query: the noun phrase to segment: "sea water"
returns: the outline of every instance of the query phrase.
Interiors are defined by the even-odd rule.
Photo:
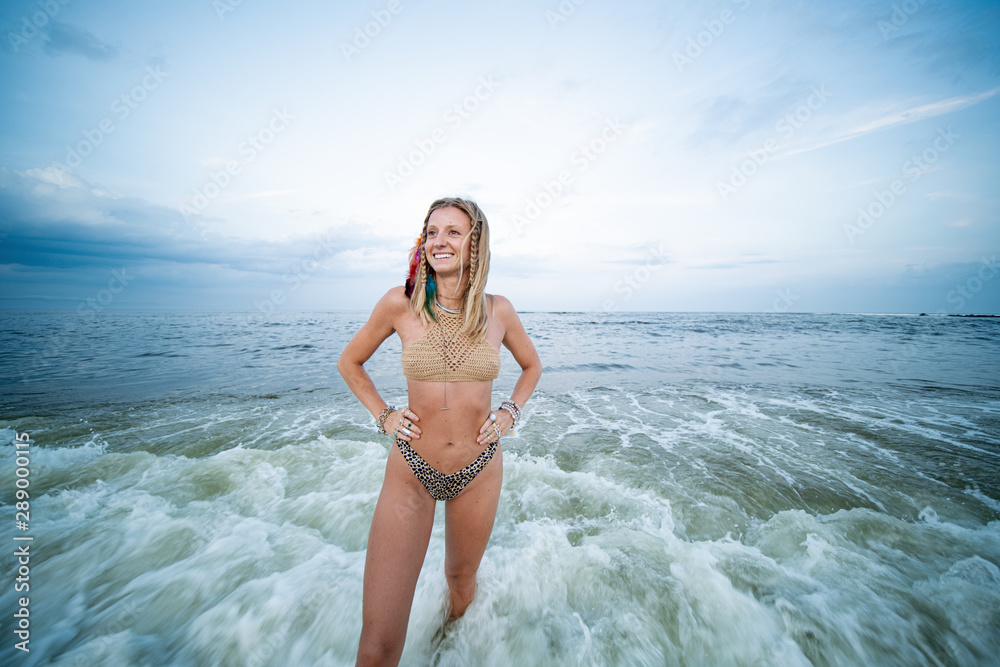
[[[1000,642],[1000,319],[827,314],[523,313],[546,370],[515,434],[504,439],[504,482],[496,524],[479,573],[477,596],[464,617],[446,626],[442,503],[416,592],[402,665],[994,665]],[[359,634],[365,545],[390,443],[337,375],[334,362],[366,313],[276,313],[264,320],[247,313],[4,311],[0,328],[0,497],[6,549],[0,598],[0,663],[30,665],[353,665]],[[394,337],[366,365],[386,401],[401,405],[407,400]],[[15,530],[16,437],[29,433],[30,524]],[[24,594],[30,597],[30,654],[17,650],[13,614]],[[30,594],[15,592],[16,547],[30,543]],[[519,369],[505,349],[493,404],[509,396]]]

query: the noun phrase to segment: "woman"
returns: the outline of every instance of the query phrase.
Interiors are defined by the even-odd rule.
[[[476,574],[492,530],[502,482],[502,452],[499,441],[513,427],[542,374],[540,360],[511,303],[505,297],[484,294],[490,260],[489,229],[485,215],[473,201],[447,197],[431,204],[418,242],[411,255],[407,285],[391,289],[377,303],[369,319],[345,348],[336,366],[347,384],[375,419],[380,431],[394,435],[368,540],[363,591],[363,622],[357,664],[397,664],[402,652],[414,591],[431,533],[436,500],[445,500],[446,555],[445,572],[449,588],[451,617],[461,617],[472,600],[476,585]],[[362,365],[393,332],[399,335],[403,350],[401,358],[408,389],[408,406],[401,409],[385,404]],[[492,382],[499,373],[499,345],[506,345],[522,370],[510,399],[491,411]]]

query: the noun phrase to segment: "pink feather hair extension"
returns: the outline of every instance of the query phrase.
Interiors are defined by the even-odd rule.
[[[408,273],[405,283],[404,291],[406,296],[410,297],[414,288],[418,270],[423,254],[421,240],[418,236],[414,247],[411,251]]]

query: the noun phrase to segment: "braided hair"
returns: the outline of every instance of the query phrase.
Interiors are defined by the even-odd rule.
[[[426,324],[435,319],[433,307],[437,292],[436,277],[423,249],[427,239],[427,229],[430,216],[437,209],[451,207],[459,209],[468,216],[471,224],[469,280],[465,293],[461,295],[463,316],[463,323],[460,333],[470,336],[475,341],[485,338],[488,324],[484,297],[490,262],[489,235],[488,221],[479,206],[473,201],[455,197],[441,198],[432,203],[424,220],[422,232],[410,254],[409,271],[405,286],[405,294],[410,300],[410,310]],[[464,258],[460,257],[460,266],[464,267]]]

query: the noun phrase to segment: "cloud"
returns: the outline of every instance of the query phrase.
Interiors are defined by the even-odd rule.
[[[113,45],[103,42],[91,33],[78,27],[63,23],[52,22],[46,32],[45,51],[51,55],[76,54],[92,60],[101,61],[108,61],[114,59],[118,54],[118,48]]]
[[[781,153],[780,158],[816,150],[832,145],[864,136],[876,132],[946,114],[963,109],[988,99],[1000,92],[1000,87],[985,92],[946,99],[940,101],[902,109],[894,110],[860,122],[838,132],[831,138],[797,149]]]
[[[153,204],[139,198],[116,195],[51,167],[21,172],[0,167],[0,208],[5,214],[0,226],[0,234],[7,234],[0,246],[0,264],[9,276],[12,270],[60,271],[70,276],[76,271],[126,264],[131,266],[169,263],[177,265],[212,265],[231,272],[284,275],[298,264],[319,261],[336,267],[336,257],[358,250],[357,233],[347,234],[342,226],[329,227],[324,233],[277,242],[201,235],[177,210]],[[376,233],[369,231],[363,235],[369,244]],[[392,239],[386,239],[381,248],[393,248]]]
[[[766,81],[761,81],[751,90],[746,90],[741,94],[723,93],[696,106],[694,110],[696,115],[700,116],[697,129],[684,139],[684,147],[695,149],[708,144],[716,143],[724,147],[739,143],[745,137],[763,132],[774,133],[776,123],[806,101],[815,85],[788,74],[779,74]]]

